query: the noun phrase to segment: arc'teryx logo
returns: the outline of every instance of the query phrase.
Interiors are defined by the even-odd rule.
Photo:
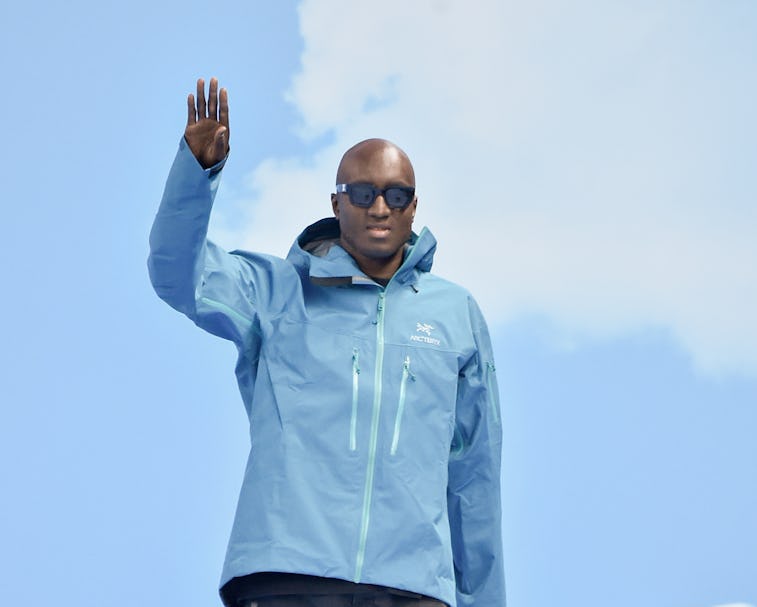
[[[416,322],[416,333],[410,336],[411,341],[426,343],[437,346],[441,343],[439,339],[431,337],[431,333],[435,328],[431,325],[426,323]],[[421,332],[421,335],[417,334]]]
[[[434,328],[434,327],[428,324],[419,322],[415,324],[417,325],[416,331],[424,333],[428,336],[430,336],[431,332]]]

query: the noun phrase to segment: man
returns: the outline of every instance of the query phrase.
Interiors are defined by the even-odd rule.
[[[337,607],[343,605],[498,607],[504,605],[499,486],[501,432],[492,353],[485,322],[467,291],[428,273],[437,242],[426,228],[417,236],[411,229],[417,206],[414,171],[407,155],[390,141],[366,139],[346,152],[338,167],[336,191],[331,197],[333,215],[304,229],[285,259],[241,251],[227,253],[206,239],[210,210],[229,148],[228,95],[212,78],[206,103],[204,81],[197,81],[197,97],[188,96],[188,122],[150,237],[149,273],[157,294],[204,329],[235,342],[239,355],[236,374],[250,423],[251,448],[221,581],[225,605]]]

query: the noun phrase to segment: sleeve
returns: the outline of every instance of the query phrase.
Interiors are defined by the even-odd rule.
[[[174,308],[187,316],[203,329],[241,345],[247,341],[260,313],[273,310],[292,296],[293,281],[288,281],[289,289],[281,288],[288,274],[297,275],[285,260],[271,256],[247,253],[229,253],[206,239],[211,209],[225,160],[210,169],[202,169],[182,138],[166,184],[162,200],[150,233],[148,267],[151,282],[158,296]]]
[[[457,607],[505,607],[505,588],[501,523],[500,473],[501,465],[501,429],[498,391],[491,345],[486,324],[476,303],[470,298],[471,323],[476,349],[461,371],[459,376],[454,437],[450,454],[447,498],[455,572]]]

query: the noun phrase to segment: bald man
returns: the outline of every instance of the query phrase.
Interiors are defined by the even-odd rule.
[[[188,121],[150,236],[149,272],[156,294],[205,330],[234,342],[238,351],[236,375],[250,424],[251,446],[221,580],[223,604],[236,607],[443,607],[501,607],[505,604],[500,517],[500,414],[494,362],[487,325],[469,292],[430,273],[436,241],[426,227],[417,235],[412,229],[418,202],[410,158],[396,145],[383,139],[366,139],[346,151],[338,167],[330,217],[313,223],[300,234],[286,258],[242,251],[228,253],[206,239],[211,207],[229,148],[228,94],[211,78],[207,100],[202,79],[188,99]]]

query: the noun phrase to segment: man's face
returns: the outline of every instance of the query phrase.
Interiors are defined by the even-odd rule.
[[[412,224],[417,204],[417,197],[404,209],[393,209],[387,205],[383,195],[379,194],[370,207],[364,208],[353,205],[347,193],[338,193],[331,196],[333,211],[340,224],[341,244],[353,257],[364,272],[375,278],[389,278],[401,264],[404,246],[411,234]],[[368,141],[353,153],[349,152],[341,164],[338,179],[344,183],[369,183],[382,190],[390,186],[415,186],[412,166],[406,156],[397,148],[382,142]]]

